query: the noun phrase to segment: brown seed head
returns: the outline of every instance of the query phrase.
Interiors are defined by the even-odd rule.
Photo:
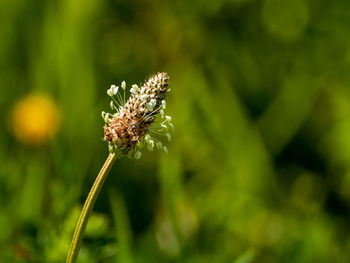
[[[149,78],[143,85],[141,88],[133,87],[133,91],[132,94],[126,103],[112,119],[110,119],[108,125],[104,125],[104,141],[108,141],[113,147],[125,150],[122,152],[127,153],[134,149],[138,141],[145,136],[156,116],[159,112],[168,90],[168,75],[165,73],[157,73]]]

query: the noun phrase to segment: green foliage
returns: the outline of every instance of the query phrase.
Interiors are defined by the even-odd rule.
[[[0,262],[64,262],[80,209],[96,176],[108,153],[103,138],[101,111],[108,109],[109,102],[106,93],[111,84],[119,84],[123,80],[130,84],[143,82],[146,75],[165,71],[170,75],[171,91],[167,105],[175,126],[172,142],[168,143],[169,154],[145,151],[141,160],[119,159],[105,184],[88,225],[78,262],[92,263],[211,262],[299,262],[349,262],[350,168],[350,62],[348,1],[307,0],[129,1],[112,0],[14,1],[1,0],[0,5],[0,109],[3,113],[0,131]],[[40,94],[54,101],[59,113],[59,128],[56,134],[45,124],[52,112],[39,105],[28,105],[16,118],[12,109],[29,94]],[[42,144],[34,143],[33,135],[43,137]]]

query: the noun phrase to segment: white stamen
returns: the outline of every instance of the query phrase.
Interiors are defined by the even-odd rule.
[[[104,117],[104,121],[107,125],[109,122],[109,117],[107,113]]]
[[[111,88],[107,90],[107,94],[112,97],[113,96],[113,92],[112,88]]]
[[[121,87],[124,91],[126,87],[126,82],[124,81],[123,82],[122,80]]]
[[[139,89],[138,85],[134,84],[133,83],[132,88],[136,91],[140,90]]]
[[[154,141],[152,140],[151,139],[147,145],[147,147],[149,151],[153,151],[154,145]]]
[[[142,101],[146,101],[148,96],[147,94],[143,94],[143,96],[142,94],[140,98],[141,100]]]
[[[116,95],[118,93],[119,87],[114,85],[112,85],[113,89],[113,95]]]
[[[147,109],[150,111],[152,111],[154,106],[152,106],[154,105],[150,102],[146,104]]]
[[[164,110],[161,109],[159,112],[162,119],[164,116]]]
[[[155,99],[151,99],[150,102],[151,104],[152,102],[153,108],[156,104],[156,100]]]
[[[159,141],[157,141],[156,144],[156,148],[159,150],[161,150],[163,147],[161,142]]]
[[[135,159],[140,159],[142,154],[141,153],[140,151],[137,151],[134,156]]]

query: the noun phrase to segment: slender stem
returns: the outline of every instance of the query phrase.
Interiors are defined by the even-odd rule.
[[[77,259],[80,247],[81,240],[86,227],[95,202],[107,177],[107,176],[113,165],[116,160],[116,155],[117,154],[113,153],[108,156],[95,181],[89,193],[82,210],[76,227],[70,247],[67,257],[66,263],[75,263]]]

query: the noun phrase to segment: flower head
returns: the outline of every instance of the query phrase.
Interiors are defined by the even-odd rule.
[[[116,110],[115,114],[106,113],[102,112],[102,116],[106,124],[104,127],[104,141],[108,141],[110,150],[125,155],[131,155],[133,152],[136,159],[141,157],[140,149],[146,144],[149,150],[153,150],[154,146],[159,149],[168,150],[159,140],[149,135],[152,131],[159,135],[163,135],[170,139],[169,131],[174,128],[171,122],[171,117],[165,115],[164,111],[166,107],[165,99],[168,91],[168,75],[165,73],[158,73],[150,77],[140,88],[134,84],[130,90],[131,96],[125,103],[125,93],[122,95],[117,92],[119,88],[114,85],[107,91],[107,94],[112,97],[111,105],[112,109]],[[155,124],[156,116],[159,115],[161,120],[159,124]],[[125,90],[126,84],[124,80],[121,85],[123,92]]]

